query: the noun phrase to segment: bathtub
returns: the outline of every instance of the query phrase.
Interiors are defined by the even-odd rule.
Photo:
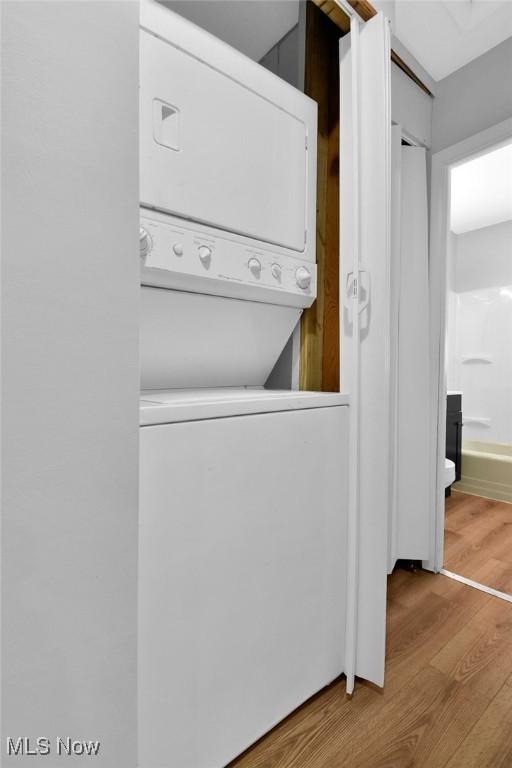
[[[461,480],[453,485],[454,490],[494,499],[512,502],[512,445],[471,440],[464,440],[462,446],[462,457]]]

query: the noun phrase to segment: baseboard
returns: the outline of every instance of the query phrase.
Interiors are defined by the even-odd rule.
[[[452,487],[454,491],[457,491],[486,498],[512,503],[512,484],[506,483],[501,483],[485,480],[481,478],[470,477],[463,474],[460,481],[456,482]]]

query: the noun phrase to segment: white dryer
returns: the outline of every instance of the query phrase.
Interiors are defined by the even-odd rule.
[[[348,409],[345,395],[267,390],[263,386],[304,309],[315,300],[316,104],[236,51],[151,0],[141,5],[141,383],[139,570],[139,768],[221,768],[305,700],[339,675],[344,669]]]

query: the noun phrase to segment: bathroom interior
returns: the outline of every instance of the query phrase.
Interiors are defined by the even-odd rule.
[[[445,554],[444,566],[446,570],[498,591],[512,594],[512,203],[512,142],[508,142],[451,168],[450,228],[447,252],[447,321],[446,354],[447,389]]]

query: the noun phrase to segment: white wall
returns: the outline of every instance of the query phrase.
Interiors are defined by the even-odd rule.
[[[159,0],[163,4],[242,52],[257,62],[298,23],[299,9],[299,0]]]
[[[136,764],[136,635],[138,400],[138,8],[135,2],[2,2],[2,167],[1,408],[2,470],[2,765],[60,765],[65,758],[5,757],[5,737],[58,736],[102,741],[98,757],[90,758],[97,768],[133,768]]]
[[[448,389],[463,390],[463,415],[464,425],[463,438],[512,444],[512,221],[458,235],[450,235],[453,245],[451,309],[448,316]],[[484,357],[489,362],[463,361],[469,357]],[[474,418],[483,420],[482,423],[472,423]]]
[[[512,221],[508,221],[454,236],[457,247],[457,255],[455,277],[455,288],[459,292],[485,288],[500,287],[512,284]]]
[[[512,116],[512,92],[511,85],[512,63],[512,37],[497,46],[437,83],[433,109],[432,134],[432,151],[437,152],[498,123]]]
[[[427,148],[431,147],[431,126],[432,120],[433,98],[415,84],[397,65],[392,62],[391,69],[392,121],[401,125],[403,135]]]
[[[305,45],[305,37],[303,25],[299,23],[291,30],[274,46],[260,59],[260,64],[274,73],[290,84],[302,91],[304,90],[304,67]]]

